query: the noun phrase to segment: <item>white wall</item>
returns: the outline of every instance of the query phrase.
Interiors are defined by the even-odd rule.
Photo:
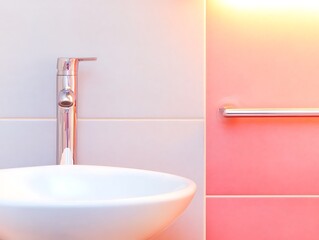
[[[44,1],[34,0],[27,1],[12,0],[0,2],[0,70],[1,74],[0,83],[0,168],[51,164],[55,164],[55,143],[56,59],[61,56],[72,57],[97,56],[99,61],[83,63],[80,67],[78,106],[79,121],[78,144],[78,159],[80,164],[93,164],[132,167],[161,171],[182,175],[195,180],[199,188],[195,200],[179,220],[156,239],[169,240],[204,240],[204,121],[204,40],[205,4],[203,0],[130,0],[124,1],[102,0],[48,0]]]

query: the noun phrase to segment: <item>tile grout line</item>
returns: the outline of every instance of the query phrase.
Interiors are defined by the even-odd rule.
[[[3,121],[54,121],[57,119],[53,118],[0,118],[0,122]]]
[[[207,149],[207,110],[206,112],[207,104],[207,54],[207,50],[206,52],[207,46],[207,1],[204,1],[204,40],[203,38],[204,44],[204,78],[203,91],[203,95],[204,127],[204,131],[203,135],[204,137],[203,156],[204,174],[203,172],[204,182],[204,190],[203,203],[204,207],[203,212],[204,210],[203,217],[203,228],[204,238],[207,239],[207,221],[206,223],[207,215],[207,210],[206,212],[207,206],[206,198],[207,190],[207,153],[206,155]]]
[[[179,122],[177,121],[184,122],[190,121],[203,122],[204,120],[204,118],[78,118],[78,121],[160,121],[174,121]],[[0,118],[0,121],[56,121],[56,118]]]
[[[204,118],[78,118],[78,121],[179,121],[183,122],[192,121],[196,121],[200,122],[204,121]]]
[[[206,198],[209,199],[227,198],[319,198],[319,195],[313,194],[315,195],[206,195]]]

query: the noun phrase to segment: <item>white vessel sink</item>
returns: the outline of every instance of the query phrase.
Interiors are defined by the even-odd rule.
[[[181,214],[191,201],[194,195],[196,186],[192,181],[185,178],[163,173],[133,169],[78,165],[52,166],[31,167],[0,170],[0,240],[137,240],[146,240],[164,229]]]

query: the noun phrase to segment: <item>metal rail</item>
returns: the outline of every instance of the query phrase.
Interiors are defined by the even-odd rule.
[[[227,118],[240,117],[319,117],[319,108],[239,108],[223,106],[219,110],[222,116]]]

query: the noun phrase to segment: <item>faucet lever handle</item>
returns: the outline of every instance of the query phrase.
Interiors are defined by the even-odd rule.
[[[79,61],[94,61],[98,59],[96,57],[78,58],[72,58],[62,57],[57,59],[57,75],[60,76],[73,76],[77,75],[78,65]]]
[[[85,58],[77,58],[79,62],[80,61],[95,61],[98,59],[95,57],[87,57]]]

